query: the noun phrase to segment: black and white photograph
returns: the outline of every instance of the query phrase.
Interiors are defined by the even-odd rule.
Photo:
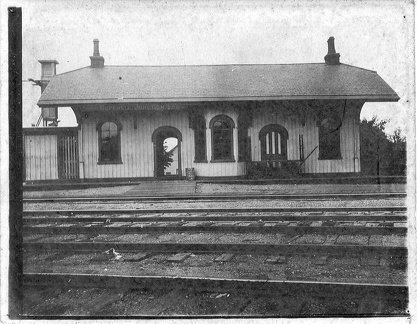
[[[415,242],[415,11],[414,1],[252,1],[116,1],[10,0],[1,2],[1,199],[2,259],[1,320],[112,319],[245,320],[331,318],[353,322],[380,319],[387,322],[409,323],[413,318],[416,257]]]

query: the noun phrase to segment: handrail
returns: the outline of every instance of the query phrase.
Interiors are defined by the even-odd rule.
[[[312,154],[318,147],[317,145],[307,156],[301,163],[300,166],[301,167],[305,162]]]

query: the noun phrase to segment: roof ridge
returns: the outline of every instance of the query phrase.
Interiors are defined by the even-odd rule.
[[[201,64],[179,65],[104,65],[104,68],[108,67],[109,68],[115,68],[119,67],[130,68],[139,67],[148,68],[146,67],[153,68],[159,67],[163,68],[170,67],[174,68],[195,67],[212,67],[216,66],[220,67],[229,66],[284,66],[307,65],[326,65],[326,63],[319,63],[268,63],[264,64],[264,63],[259,64],[255,63],[239,63],[233,64],[235,63],[223,64],[212,64],[214,65],[206,64]],[[54,76],[59,76],[89,68],[92,66],[85,66],[80,68],[72,70],[57,74]],[[363,68],[348,64],[342,63],[339,65],[342,65],[374,73],[377,73],[377,71]]]
[[[326,63],[320,63],[314,62],[316,63],[239,63],[217,64],[205,64],[175,65],[104,65],[104,69],[106,67],[125,67],[129,68],[134,67],[195,67],[200,66],[204,67],[223,66],[260,66],[265,65],[263,66],[274,65],[307,65],[323,65]]]

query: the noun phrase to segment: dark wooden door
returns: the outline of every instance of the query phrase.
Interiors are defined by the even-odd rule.
[[[59,135],[57,139],[58,151],[58,179],[79,179],[79,170],[78,147],[78,137],[76,133],[72,134]]]
[[[276,160],[287,160],[287,146],[288,134],[286,130],[282,126],[276,125],[270,125],[263,128],[260,133],[261,149],[261,161]]]

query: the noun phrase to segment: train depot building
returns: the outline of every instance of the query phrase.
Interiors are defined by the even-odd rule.
[[[77,119],[78,127],[34,127],[24,129],[25,163],[25,181],[64,179],[183,179],[192,172],[198,179],[223,177],[232,178],[284,177],[314,174],[356,174],[361,172],[359,129],[361,109],[365,102],[379,102],[398,101],[399,97],[375,71],[340,63],[340,55],[335,51],[334,40],[332,36],[328,41],[328,52],[322,63],[288,64],[161,66],[127,66],[105,65],[105,60],[100,54],[98,40],[94,40],[94,50],[90,66],[56,75],[57,61],[42,61],[41,96],[38,104],[42,111],[42,118],[55,126],[59,107],[71,107]],[[173,161],[169,167],[165,164],[167,150]]]

